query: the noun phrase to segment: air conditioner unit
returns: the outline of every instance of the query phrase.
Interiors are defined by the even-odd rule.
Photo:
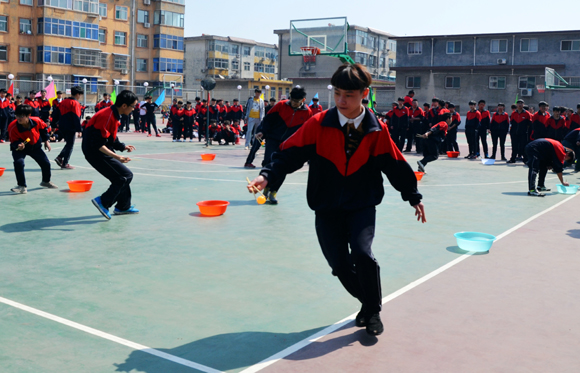
[[[151,4],[151,0],[145,0],[143,1],[144,5],[150,5]]]
[[[121,72],[122,75],[124,75],[128,74],[128,70],[126,69],[122,69]]]
[[[531,97],[533,93],[533,89],[521,89],[521,96],[524,97]]]
[[[497,64],[499,65],[503,65],[507,64],[507,59],[497,59]]]
[[[146,28],[150,28],[150,23],[145,23],[142,25]]]

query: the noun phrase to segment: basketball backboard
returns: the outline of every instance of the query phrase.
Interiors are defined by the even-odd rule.
[[[292,56],[304,55],[303,47],[315,47],[320,49],[319,55],[326,55],[347,54],[347,35],[348,25],[346,17],[337,17],[335,18],[307,19],[290,21],[290,35],[289,54]]]
[[[579,88],[573,86],[563,78],[552,68],[546,67],[545,70],[545,89],[549,89]]]

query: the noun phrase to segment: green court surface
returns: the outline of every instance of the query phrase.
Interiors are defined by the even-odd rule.
[[[120,134],[121,140],[138,148],[128,166],[135,174],[132,184],[133,202],[141,211],[140,215],[115,217],[107,222],[89,202],[107,188],[109,182],[86,164],[78,142],[71,161],[75,171],[57,170],[53,162],[53,180],[61,190],[46,190],[36,187],[40,182],[40,170],[33,160],[26,158],[26,175],[30,191],[25,195],[14,195],[8,190],[16,184],[7,143],[1,149],[0,167],[8,168],[0,180],[1,222],[0,297],[200,365],[199,370],[72,327],[9,305],[0,298],[0,372],[129,372],[242,371],[358,311],[358,302],[349,296],[332,274],[320,251],[314,229],[314,216],[305,201],[306,168],[288,177],[279,194],[279,206],[258,205],[245,188],[247,177],[254,178],[259,171],[242,169],[247,153],[242,146],[215,146],[210,150],[218,155],[213,162],[202,162],[199,155],[206,151],[200,143],[171,143],[166,135],[161,139],[148,139],[138,134]],[[424,198],[428,223],[423,225],[415,221],[414,210],[387,184],[384,202],[377,208],[377,229],[373,249],[381,267],[383,297],[401,288],[464,254],[457,247],[452,233],[468,229],[497,235],[566,198],[553,193],[544,198],[527,198],[527,169],[520,164],[510,167],[502,163],[484,167],[480,162],[443,158],[431,164],[419,186]],[[211,199],[225,199],[231,203],[224,216],[209,218],[200,216],[195,202]],[[74,179],[95,180],[93,188],[89,193],[69,193],[66,181]],[[48,157],[53,160],[63,144],[58,143]],[[549,173],[547,185],[555,188],[556,176]],[[405,155],[415,170],[418,156]]]

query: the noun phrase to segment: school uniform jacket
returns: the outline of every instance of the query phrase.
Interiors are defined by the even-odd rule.
[[[550,115],[547,111],[543,114],[539,111],[533,115],[532,120],[532,130],[530,138],[533,140],[546,137],[547,131],[547,121],[550,117]]]
[[[314,105],[310,105],[309,107],[313,115],[317,114],[323,111],[323,109],[321,105],[317,104],[312,104]]]
[[[565,140],[575,147],[577,147],[579,146],[575,144],[578,142],[580,142],[580,127],[569,132],[564,138],[564,140]]]
[[[461,124],[461,117],[459,113],[455,112],[452,115],[452,121],[451,125],[456,125],[453,129],[449,129],[448,132],[455,133],[458,131],[458,128]]]
[[[414,121],[413,124],[415,126],[419,125],[423,119],[425,115],[424,111],[421,108],[417,107],[417,109],[414,109],[410,108],[409,110],[410,118],[416,119],[417,118],[420,120],[418,121]]]
[[[478,129],[480,125],[481,118],[481,114],[479,111],[475,110],[476,111],[471,111],[467,112],[466,117],[466,121],[465,128],[468,129]]]
[[[231,121],[233,124],[233,121],[238,120],[238,121],[242,120],[244,114],[243,111],[243,106],[239,105],[232,105],[229,110],[227,117],[227,119]]]
[[[48,99],[44,99],[44,100],[39,97],[38,97],[36,101],[37,101],[39,109],[39,116],[42,120],[47,121],[49,120],[50,115],[51,105]]]
[[[393,128],[393,132],[397,132],[404,131],[408,128],[409,124],[409,119],[410,113],[408,108],[403,106],[402,108],[396,107],[392,109],[392,115],[390,119],[391,122],[390,127]]]
[[[427,118],[429,122],[430,126],[430,127],[436,124],[438,119],[439,113],[441,109],[440,107],[433,107],[428,111],[427,116]]]
[[[208,108],[208,113],[210,121],[212,120],[216,120],[217,123],[219,119],[219,108],[216,104],[215,106],[209,105]]]
[[[496,113],[493,114],[490,125],[490,130],[493,132],[497,132],[495,131],[508,134],[507,133],[509,130],[509,118],[508,114],[504,112],[500,114],[496,112]]]
[[[48,132],[47,130],[48,126],[44,121],[37,117],[30,117],[30,128],[26,129],[15,120],[10,123],[8,127],[8,132],[11,152],[16,150],[21,143],[25,143],[27,139],[31,139],[26,145],[25,149],[32,149],[33,147],[40,146],[41,143],[49,140]]]
[[[303,104],[297,109],[292,108],[289,100],[282,100],[275,105],[264,118],[262,124],[262,132],[265,138],[280,141],[284,141],[297,131],[306,121],[312,117],[312,113],[310,109],[307,105]]]
[[[33,110],[33,112],[31,116],[36,117],[40,117],[40,114],[38,101],[34,100],[30,100],[29,98],[26,98],[23,104],[32,106]]]
[[[108,107],[113,106],[112,101],[108,100],[108,101],[103,100],[98,103],[97,103],[95,107],[95,111],[97,112]]]
[[[442,142],[444,141],[448,131],[448,126],[446,122],[442,121],[437,124],[431,127],[429,131],[431,133],[428,138],[434,140],[438,142]]]
[[[556,140],[547,138],[543,138],[532,141],[527,145],[533,149],[537,156],[541,167],[552,166],[554,172],[559,173],[563,171],[564,160],[566,154],[564,146]]]
[[[480,122],[479,131],[485,133],[490,128],[490,124],[491,120],[490,113],[488,110],[484,110],[486,111],[480,112],[481,116]]]
[[[60,103],[59,108],[60,113],[59,126],[60,131],[68,131],[81,132],[81,115],[82,111],[80,103],[71,97],[65,99]]]
[[[193,126],[193,125],[195,121],[195,116],[196,112],[193,108],[189,109],[184,108],[179,112],[178,113],[179,116],[183,118],[183,122],[184,126]]]
[[[516,131],[517,134],[527,134],[532,122],[532,115],[526,110],[522,110],[521,113],[516,110],[511,114],[510,119],[511,127],[512,131]]]
[[[553,116],[548,118],[546,122],[546,137],[554,139],[560,141],[562,141],[566,134],[567,134],[568,130],[566,126],[566,120],[564,117],[560,117],[556,120]]]
[[[271,183],[301,168],[305,162],[310,161],[310,168],[308,177],[307,198],[309,207],[317,212],[352,211],[374,206],[381,204],[384,194],[382,171],[387,176],[393,187],[401,193],[403,199],[415,207],[423,199],[417,188],[417,182],[414,172],[390,137],[387,126],[378,120],[372,111],[367,108],[361,125],[364,131],[364,135],[358,147],[349,159],[346,154],[345,136],[339,121],[338,112],[336,107],[313,116],[292,136],[279,146],[281,151],[273,154],[271,163],[262,169],[261,174]]]
[[[407,95],[407,96],[404,97],[404,105],[407,107],[411,108],[412,106],[413,98]]]
[[[82,147],[84,155],[91,154],[95,154],[104,156],[106,155],[99,150],[103,145],[112,150],[125,151],[125,144],[121,143],[117,136],[117,131],[120,124],[120,115],[117,108],[113,106],[102,109],[93,116],[87,124],[85,129],[83,132]]]
[[[3,123],[11,118],[11,114],[12,106],[10,101],[6,98],[4,98],[4,101],[0,100],[0,123]]]
[[[573,113],[570,119],[570,123],[569,128],[571,130],[577,129],[575,128],[580,128],[580,115],[577,113]]]
[[[51,125],[54,126],[59,122],[61,114],[59,109],[60,103],[64,100],[62,99],[54,99],[52,103],[52,106]]]

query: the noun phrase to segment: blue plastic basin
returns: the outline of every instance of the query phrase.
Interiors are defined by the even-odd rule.
[[[558,193],[565,194],[569,194],[573,195],[576,194],[579,188],[579,185],[573,185],[565,186],[561,184],[558,184],[556,185]]]
[[[465,251],[476,252],[488,252],[496,238],[495,236],[489,234],[477,232],[459,232],[454,234],[457,241],[459,248]]]

